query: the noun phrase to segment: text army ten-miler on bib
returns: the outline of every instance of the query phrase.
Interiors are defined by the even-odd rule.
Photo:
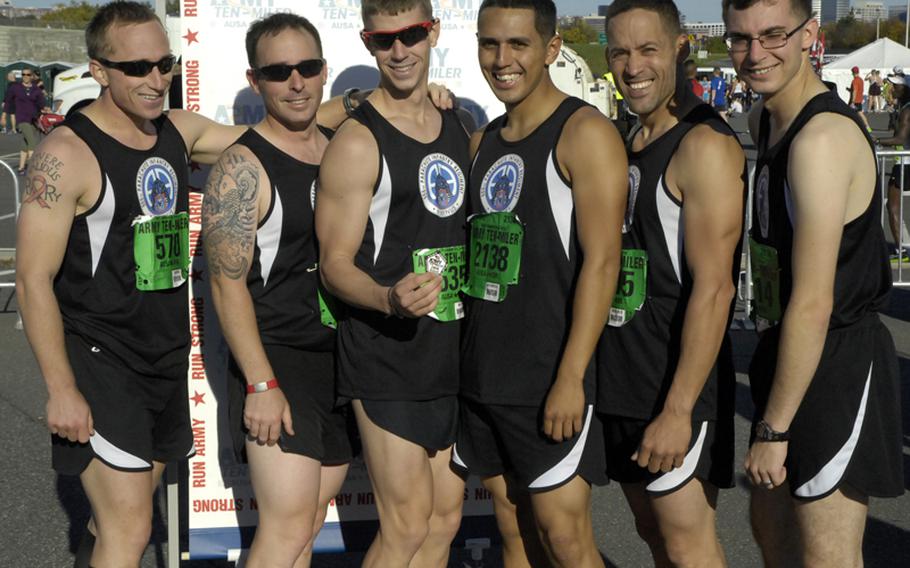
[[[760,329],[765,329],[777,324],[781,318],[780,287],[780,270],[777,250],[773,247],[761,244],[750,238],[749,242],[751,257],[755,315],[756,326]]]
[[[466,275],[465,256],[465,249],[463,245],[445,247],[420,249],[413,253],[413,267],[416,274],[430,272],[440,275],[443,280],[442,288],[436,309],[429,316],[443,322],[455,321],[464,317],[464,306],[459,294]]]
[[[623,249],[621,267],[619,279],[609,315],[608,324],[614,327],[620,327],[632,319],[637,311],[640,310],[646,299],[647,273],[648,256],[646,250],[636,249]]]
[[[506,298],[508,286],[518,284],[524,232],[524,228],[516,215],[509,211],[474,215],[469,220],[469,235],[470,259],[468,271],[468,280],[462,290],[471,297],[500,303]]]
[[[133,221],[134,237],[134,258],[136,266],[136,288],[141,291],[155,291],[168,290],[182,285],[187,280],[189,263],[189,223],[187,211],[175,214],[139,217]]]

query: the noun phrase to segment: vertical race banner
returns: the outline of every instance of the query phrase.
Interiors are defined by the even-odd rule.
[[[189,460],[187,491],[189,548],[183,559],[225,558],[235,561],[250,544],[257,520],[257,504],[249,482],[247,466],[234,458],[228,427],[226,373],[228,348],[221,334],[211,299],[201,241],[202,192],[206,171],[194,165],[191,173],[190,228],[192,268],[190,313],[192,341],[188,378],[192,424],[197,454]],[[361,28],[360,0],[181,0],[181,44],[184,108],[225,124],[254,124],[263,119],[265,111],[258,96],[253,93],[246,81],[245,31],[252,21],[276,12],[293,11],[309,19],[319,30],[330,72],[324,98],[338,95],[350,87],[373,88],[380,77],[358,34]],[[480,126],[504,111],[502,106],[489,91],[476,62],[476,16],[481,0],[433,0],[434,15],[441,20],[441,38],[431,54],[430,81],[442,83],[459,96],[462,107],[470,111]],[[359,459],[352,463],[343,489],[329,507],[326,523],[313,547],[318,552],[365,549],[374,535],[377,517],[373,495],[365,467]],[[486,537],[493,524],[491,495],[482,488],[476,478],[470,478],[465,494],[464,520],[461,537]]]

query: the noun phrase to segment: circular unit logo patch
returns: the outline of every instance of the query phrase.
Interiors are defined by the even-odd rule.
[[[157,216],[173,213],[175,209],[178,185],[176,172],[166,160],[156,157],[146,159],[138,170],[136,181],[137,194],[141,209],[147,215]]]
[[[419,185],[421,198],[426,209],[435,215],[444,218],[449,217],[456,213],[463,204],[465,192],[465,178],[460,168],[456,162],[444,154],[440,153],[428,154],[422,161],[419,170]]]
[[[498,159],[487,171],[481,183],[481,200],[484,210],[489,213],[496,212],[511,212],[517,204],[522,188],[524,173],[524,165],[523,160],[518,154],[507,154]]]

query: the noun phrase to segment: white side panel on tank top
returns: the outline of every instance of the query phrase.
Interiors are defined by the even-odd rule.
[[[554,150],[547,161],[546,178],[546,184],[553,216],[567,259],[570,259],[570,243],[572,218],[574,209],[574,201],[571,188],[566,185],[556,170],[556,156]]]
[[[681,263],[683,247],[683,227],[681,221],[681,207],[668,197],[663,175],[661,175],[656,188],[656,205],[667,248],[677,279],[681,284]]]
[[[115,209],[115,202],[114,191],[109,177],[105,174],[104,184],[102,191],[101,201],[93,212],[85,218],[90,242],[92,274],[94,277],[111,226]]]
[[[370,212],[369,214],[373,229],[374,251],[373,260],[375,265],[378,259],[384,239],[384,234],[387,226],[392,194],[392,186],[388,164],[384,156],[382,156],[382,172],[379,184],[371,202]]]
[[[259,257],[261,277],[263,281],[263,287],[267,286],[268,281],[272,267],[277,256],[283,225],[283,207],[277,185],[273,194],[274,203],[268,219],[257,231],[257,246],[261,252]]]

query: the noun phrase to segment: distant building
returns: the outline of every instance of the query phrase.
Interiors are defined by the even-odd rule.
[[[604,16],[598,15],[589,15],[581,18],[585,23],[595,30],[598,34],[605,33],[605,29],[606,25]]]
[[[684,32],[690,35],[714,37],[723,36],[727,30],[723,22],[717,23],[687,22],[683,24]]]
[[[820,22],[823,24],[830,22],[835,22],[847,17],[850,13],[850,9],[849,0],[822,0],[817,4],[819,5],[818,12],[820,16]],[[815,2],[813,2],[813,7],[815,6]]]
[[[597,15],[603,17],[605,17],[608,9],[610,5],[599,5],[597,9]]]
[[[857,20],[867,22],[875,22],[879,20],[884,20],[888,19],[888,11],[883,2],[879,1],[866,1],[858,0],[853,9],[853,15]]]

